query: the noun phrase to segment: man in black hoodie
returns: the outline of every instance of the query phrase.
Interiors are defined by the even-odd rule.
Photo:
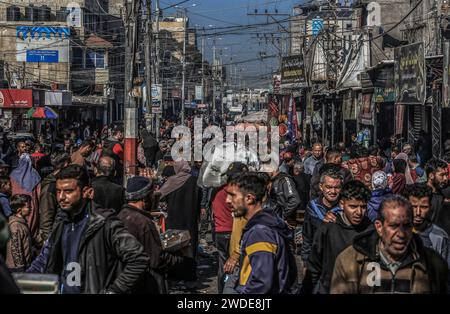
[[[307,284],[304,280],[303,290],[306,294],[312,288],[314,292],[322,294],[328,294],[330,290],[330,285],[336,258],[342,251],[352,243],[354,236],[371,228],[373,228],[370,219],[366,216],[367,204],[371,197],[369,189],[360,181],[354,180],[344,184],[341,194],[340,205],[342,211],[338,212],[335,223],[323,224],[317,231],[314,237],[311,253],[307,262],[307,270],[312,276],[306,276],[305,280],[311,279],[312,283]]]

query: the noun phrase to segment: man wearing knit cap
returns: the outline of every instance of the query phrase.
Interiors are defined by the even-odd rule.
[[[383,200],[389,197],[393,194],[391,190],[388,186],[388,178],[385,172],[381,171],[376,171],[372,176],[372,196],[367,206],[368,208],[367,214],[370,220],[373,222],[377,219],[378,214],[378,210]]]
[[[152,181],[146,177],[136,176],[128,180],[126,190],[125,197],[127,202],[118,215],[118,219],[122,220],[128,230],[144,247],[145,252],[150,256],[150,270],[147,271],[133,291],[135,293],[142,293],[161,294],[168,293],[166,274],[167,268],[183,261],[183,257],[174,255],[167,252],[163,252],[159,235],[153,220],[151,213],[152,206],[153,186]]]

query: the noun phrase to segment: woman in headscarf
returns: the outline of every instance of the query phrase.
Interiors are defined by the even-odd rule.
[[[406,161],[402,159],[394,159],[393,162],[394,173],[393,177],[393,181],[391,189],[394,194],[402,194],[406,185],[406,178],[405,173],[407,165]]]
[[[174,169],[175,175],[169,177],[160,190],[155,193],[155,195],[160,195],[161,200],[165,200],[167,204],[167,210],[166,229],[189,230],[191,238],[190,245],[188,249],[186,263],[184,263],[172,271],[172,274],[175,278],[193,282],[197,280],[196,271],[196,257],[198,241],[198,224],[200,211],[201,191],[197,184],[197,179],[191,175],[191,169],[186,161],[179,161],[174,163]]]
[[[26,218],[32,235],[36,243],[42,242],[38,239],[39,225],[39,204],[40,186],[41,178],[38,172],[33,168],[31,159],[29,154],[22,154],[19,159],[18,167],[11,172],[10,177],[12,191],[12,195],[19,194],[27,194],[32,198],[31,207],[31,214]]]
[[[406,183],[407,185],[414,184],[414,181],[412,177],[411,172],[409,165],[409,158],[407,154],[402,152],[403,153],[399,153],[395,158],[396,159],[400,159],[406,161],[405,174]]]

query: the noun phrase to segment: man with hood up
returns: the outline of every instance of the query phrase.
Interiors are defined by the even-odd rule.
[[[245,217],[248,221],[242,236],[240,262],[240,271],[238,283],[234,290],[241,294],[283,294],[292,293],[296,290],[297,282],[297,269],[294,256],[289,244],[292,240],[292,233],[286,223],[273,212],[263,209],[263,203],[267,196],[267,181],[261,174],[253,173],[245,173],[232,179],[227,186],[227,202],[230,206],[235,217]]]
[[[353,239],[356,235],[365,231],[373,227],[370,219],[366,216],[367,204],[371,196],[370,190],[361,181],[352,180],[345,184],[341,192],[340,206],[343,210],[338,212],[335,223],[331,223],[323,224],[317,231],[314,237],[311,253],[307,262],[307,271],[312,276],[306,276],[303,284],[303,292],[307,293],[312,291],[320,294],[328,294],[330,290],[330,285],[336,258],[342,251],[352,243]],[[312,282],[308,285],[305,281],[310,278]]]

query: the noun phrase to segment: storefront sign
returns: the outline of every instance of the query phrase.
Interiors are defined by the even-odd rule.
[[[395,68],[395,73],[394,77],[395,85],[396,103],[403,104],[424,104],[426,95],[425,55],[423,43],[416,43],[410,45],[399,47],[394,50]]]
[[[278,94],[280,93],[281,83],[281,75],[273,75],[273,94]]]
[[[72,93],[68,91],[46,91],[45,94],[45,105],[48,106],[68,106],[72,105]]]
[[[297,83],[306,83],[304,64],[303,57],[302,55],[295,55],[293,56],[283,57],[282,60],[281,80],[284,84]]]
[[[395,102],[395,92],[394,88],[386,88],[374,87],[373,102],[377,103],[394,102]]]
[[[372,101],[372,94],[362,94],[362,99],[360,111],[360,115],[359,115],[361,123],[367,125],[373,125],[373,109],[374,107]]]
[[[33,94],[31,89],[0,89],[0,108],[31,108],[33,104]]]
[[[152,87],[151,91],[152,101],[152,112],[156,112],[153,110],[160,108],[161,108],[162,100],[162,85],[160,84],[153,84]]]
[[[43,62],[50,63],[69,62],[70,28],[66,27],[48,26],[16,26],[16,49],[18,53],[16,57],[16,61],[23,62]]]
[[[449,108],[450,106],[450,85],[449,87],[450,81],[450,41],[445,41],[444,44],[444,49],[443,70],[443,78],[442,103],[442,107],[445,108]]]
[[[202,100],[203,96],[203,87],[201,86],[195,86],[195,99],[198,100]]]

